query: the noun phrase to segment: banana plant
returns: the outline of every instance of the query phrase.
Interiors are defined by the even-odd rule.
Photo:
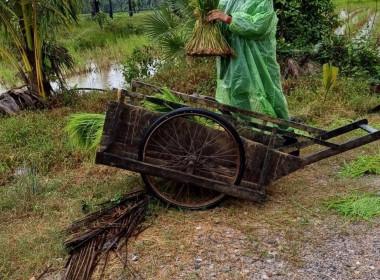
[[[33,92],[44,98],[48,97],[51,93],[50,78],[53,72],[57,77],[61,77],[63,67],[73,67],[73,62],[67,51],[62,47],[55,44],[55,35],[59,26],[66,25],[77,21],[77,16],[80,10],[81,0],[4,0],[0,2],[0,57],[4,60],[10,62],[18,71],[19,76],[24,83]]]

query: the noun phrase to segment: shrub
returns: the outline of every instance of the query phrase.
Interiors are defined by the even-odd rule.
[[[129,83],[135,78],[145,78],[151,76],[159,68],[163,65],[163,61],[160,60],[157,49],[151,46],[144,45],[134,49],[132,55],[127,58],[127,62],[123,65],[122,70],[125,80]]]
[[[115,21],[110,21],[104,26],[104,30],[111,33],[115,34],[121,37],[127,37],[133,34],[139,35],[144,33],[144,29],[142,26],[138,26],[124,20],[119,20],[117,21],[113,20]]]
[[[294,0],[274,0],[274,4],[279,20],[277,35],[278,39],[291,45],[291,48],[286,48],[286,45],[280,43],[278,50],[279,54],[284,57],[288,54],[289,49],[293,49],[297,50],[314,45],[320,41],[324,37],[332,33],[332,32],[338,25],[338,20],[337,16],[334,12],[334,6],[331,0],[310,1]],[[283,49],[285,53],[282,53]]]
[[[370,77],[374,80],[380,80],[380,57],[378,54],[376,40],[369,38],[360,38],[350,39],[345,36],[335,36],[326,37],[318,47],[318,51],[315,53],[314,58],[321,63],[326,63],[330,62],[335,66],[339,67],[342,73],[353,76],[362,77]]]

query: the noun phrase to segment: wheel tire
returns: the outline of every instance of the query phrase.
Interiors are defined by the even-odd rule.
[[[157,119],[148,129],[140,142],[138,158],[141,161],[184,172],[190,173],[207,178],[238,185],[242,178],[245,166],[245,156],[243,144],[236,130],[218,114],[202,109],[185,107],[170,112]],[[226,198],[224,194],[190,184],[186,184],[141,173],[142,178],[148,189],[154,196],[171,205],[193,210],[209,208],[217,205]]]

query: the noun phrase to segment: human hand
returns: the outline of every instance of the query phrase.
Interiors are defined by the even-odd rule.
[[[229,15],[217,9],[213,10],[211,10],[208,14],[206,18],[206,21],[210,21],[217,20],[224,22],[228,22],[229,16]]]

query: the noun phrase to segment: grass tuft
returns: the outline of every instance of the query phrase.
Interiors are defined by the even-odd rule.
[[[380,196],[375,193],[366,193],[361,195],[357,194],[354,194],[343,198],[337,201],[327,203],[328,209],[333,209],[337,211],[340,215],[352,217],[356,219],[360,219],[371,220],[372,218],[380,215]]]
[[[363,176],[366,174],[380,174],[380,154],[376,154],[378,155],[364,156],[359,156],[356,161],[349,163],[348,164],[345,160],[342,170],[339,174],[340,177],[347,178],[358,178]]]

